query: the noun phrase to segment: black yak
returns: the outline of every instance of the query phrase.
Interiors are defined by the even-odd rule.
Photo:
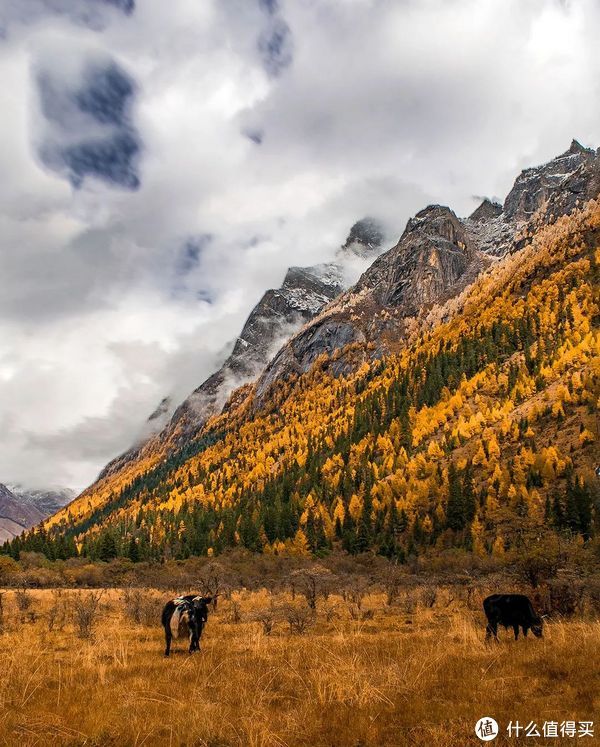
[[[498,640],[497,629],[499,624],[507,628],[512,626],[516,641],[519,635],[519,628],[521,627],[526,638],[530,628],[536,637],[542,637],[543,627],[543,619],[536,613],[530,600],[527,596],[520,594],[494,594],[487,597],[483,602],[483,607],[487,618],[486,639],[490,638],[492,634]]]

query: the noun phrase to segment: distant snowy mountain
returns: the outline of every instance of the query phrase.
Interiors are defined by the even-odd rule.
[[[8,485],[0,484],[0,542],[11,539],[20,534],[25,530],[38,523],[69,503],[75,497],[76,493],[68,488],[48,489],[28,489],[21,485]]]

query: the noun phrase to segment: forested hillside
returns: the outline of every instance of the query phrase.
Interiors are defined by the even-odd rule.
[[[377,355],[377,340],[354,341],[329,355],[320,354],[306,373],[279,378],[259,399],[252,384],[235,393],[222,414],[210,420],[196,439],[163,453],[143,452],[137,462],[100,481],[38,530],[4,548],[16,557],[22,549],[43,551],[50,557],[65,557],[78,552],[102,560],[124,554],[133,560],[218,553],[235,545],[266,553],[325,553],[338,546],[353,554],[369,550],[400,559],[457,546],[477,554],[501,556],[535,532],[567,533],[585,543],[600,529],[596,467],[599,462],[597,409],[600,397],[599,318],[600,205],[594,201],[546,225],[529,224],[529,244],[492,262],[471,285],[443,304],[431,304],[408,324],[394,351]],[[383,321],[393,313],[384,308],[375,311]],[[335,364],[343,357],[346,371],[341,375]]]

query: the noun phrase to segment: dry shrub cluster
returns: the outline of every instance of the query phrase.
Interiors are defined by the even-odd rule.
[[[75,594],[72,600],[73,612],[73,617],[78,637],[84,639],[92,639],[94,635],[96,627],[99,621],[101,610],[101,601],[104,594],[103,590],[96,591],[80,592]]]

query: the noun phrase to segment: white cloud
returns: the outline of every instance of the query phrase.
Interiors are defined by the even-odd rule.
[[[288,264],[309,264],[331,258],[353,222],[367,214],[382,218],[395,238],[409,216],[429,201],[444,202],[463,214],[474,208],[472,194],[505,195],[519,169],[546,160],[567,147],[572,136],[589,145],[600,145],[599,59],[596,51],[599,9],[593,0],[519,2],[515,0],[404,1],[388,0],[273,2],[246,0],[139,0],[132,14],[119,12],[129,4],[84,0],[38,0],[29,4],[8,1],[0,11],[0,171],[0,481],[85,486],[109,458],[130,444],[159,400],[171,391],[182,397],[212,371],[264,289],[279,284]],[[81,80],[80,71],[91,58],[112,61],[136,82],[130,117],[143,146],[138,161],[139,190],[122,190],[88,176],[76,191],[64,176],[43,166],[37,149],[47,125],[40,111],[35,74],[42,62],[60,82]]]

